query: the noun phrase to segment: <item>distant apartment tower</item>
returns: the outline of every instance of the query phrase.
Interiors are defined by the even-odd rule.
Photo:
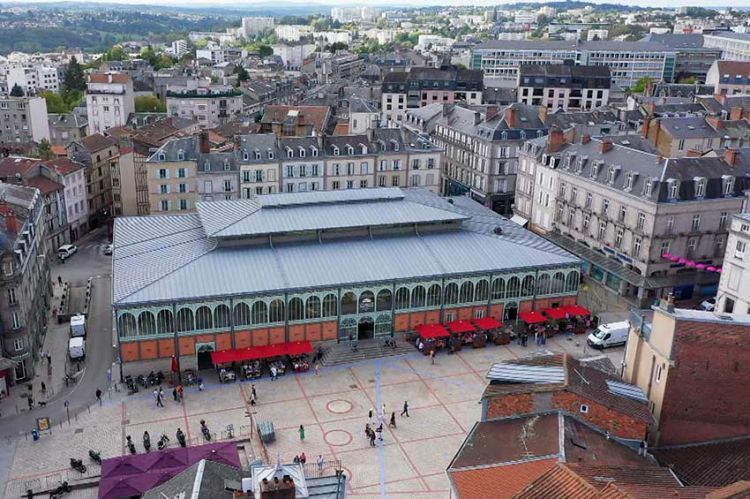
[[[274,17],[242,17],[242,33],[246,38],[253,37],[266,31],[274,28]]]
[[[518,87],[518,102],[536,106],[543,106],[554,112],[558,110],[587,111],[606,106],[608,102],[611,83],[610,70],[607,66],[576,66],[572,64],[544,64],[542,65],[523,65],[519,66]]]
[[[90,73],[86,93],[86,99],[89,134],[101,133],[112,127],[121,126],[126,124],[131,113],[135,112],[133,85],[130,75],[123,73],[106,72],[108,73]]]
[[[0,143],[22,143],[39,142],[44,139],[49,140],[50,138],[46,101],[43,97],[2,97],[0,101]]]
[[[26,95],[36,95],[39,91],[46,90],[54,92],[59,91],[59,84],[58,71],[56,67],[39,65],[17,64],[12,66],[8,69],[7,78],[8,89],[10,90],[16,85],[20,86]]]
[[[211,85],[213,86],[193,88],[184,86],[168,86],[166,100],[167,112],[169,116],[196,120],[201,128],[213,128],[223,124],[241,115],[243,104],[242,92],[232,86]]]
[[[709,48],[719,48],[722,52],[722,59],[736,61],[750,61],[750,34],[729,32],[723,31],[704,35],[704,47]]]
[[[177,40],[172,42],[171,48],[173,53],[175,57],[180,58],[188,52],[188,44],[186,40]]]

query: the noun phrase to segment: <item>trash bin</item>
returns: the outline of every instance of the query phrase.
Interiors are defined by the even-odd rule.
[[[40,437],[40,434],[38,430],[36,429],[32,429],[31,433],[32,435],[33,441],[38,441]]]

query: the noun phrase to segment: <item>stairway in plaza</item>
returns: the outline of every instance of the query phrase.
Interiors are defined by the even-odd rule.
[[[363,360],[402,355],[415,352],[416,350],[412,345],[400,340],[396,340],[396,348],[382,346],[384,340],[362,340],[358,342],[358,349],[354,353],[348,342],[336,343],[331,344],[325,351],[322,363],[325,366],[330,366],[344,364]]]

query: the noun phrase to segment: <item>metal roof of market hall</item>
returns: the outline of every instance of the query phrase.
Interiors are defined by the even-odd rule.
[[[113,301],[116,306],[183,301],[195,301],[300,290],[474,274],[577,265],[577,258],[466,197],[442,198],[422,189],[385,188],[257,196],[246,200],[197,203],[197,213],[115,219]]]

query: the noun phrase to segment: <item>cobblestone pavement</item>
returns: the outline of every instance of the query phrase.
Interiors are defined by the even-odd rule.
[[[259,402],[252,409],[256,421],[273,421],[277,440],[268,445],[266,451],[271,460],[290,461],[302,451],[312,463],[320,453],[326,459],[339,459],[347,472],[350,495],[358,497],[380,497],[445,498],[450,495],[445,470],[467,433],[480,416],[479,400],[486,384],[484,377],[492,362],[530,354],[541,349],[583,356],[584,336],[552,338],[544,347],[495,346],[479,349],[465,349],[456,355],[438,354],[435,365],[416,351],[407,355],[326,368],[316,377],[313,372],[281,377],[274,382],[267,378],[255,381]],[[157,408],[151,391],[142,391],[132,396],[114,392],[105,397],[101,407],[94,406],[69,423],[53,421],[52,431],[36,442],[22,437],[16,442],[2,441],[0,450],[13,454],[5,497],[19,497],[28,488],[52,487],[62,479],[73,483],[96,478],[100,470],[88,458],[88,449],[100,450],[105,458],[126,453],[125,438],[130,435],[141,453],[143,431],[148,430],[154,444],[163,431],[176,446],[175,431],[180,426],[193,444],[203,442],[198,423],[204,418],[217,439],[227,438],[223,431],[227,424],[234,424],[235,438],[248,438],[251,427],[245,413],[250,397],[251,383],[244,382],[225,385],[208,383],[201,393],[194,387],[186,387],[184,404],[176,403],[168,390],[164,408]],[[384,403],[387,419],[395,411],[397,428],[384,426],[383,442],[371,449],[364,433],[370,409],[379,410]],[[84,477],[67,467],[70,457],[82,458],[89,468]],[[617,367],[621,364],[623,348],[605,351]],[[95,488],[75,492],[70,497],[95,497]],[[405,399],[409,402],[409,418],[399,416]],[[300,440],[299,425],[304,425],[304,441]]]

